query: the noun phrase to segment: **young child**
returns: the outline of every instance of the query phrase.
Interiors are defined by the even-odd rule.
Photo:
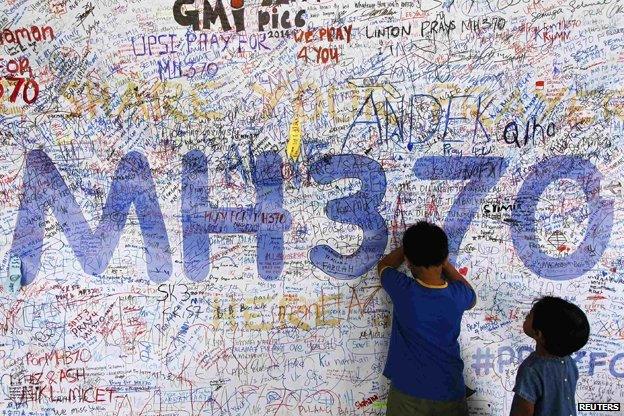
[[[377,267],[382,285],[391,298],[393,305],[393,318],[389,350],[384,375],[392,381],[387,404],[387,416],[467,416],[466,390],[463,377],[463,367],[458,340],[463,312],[476,304],[476,294],[468,282],[448,261],[448,238],[442,229],[426,222],[420,222],[408,228],[403,237],[403,245],[382,258]],[[413,278],[397,270],[405,260]]]
[[[514,388],[515,393],[510,416],[569,416],[576,415],[575,393],[578,376],[578,369],[570,354],[582,348],[588,342],[590,327],[586,315],[578,306],[559,298],[547,296],[535,303],[525,321],[523,327],[524,333],[536,341],[535,351],[525,359],[519,367]]]

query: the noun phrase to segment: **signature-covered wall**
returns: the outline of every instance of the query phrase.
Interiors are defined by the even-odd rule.
[[[478,290],[478,306],[464,315],[461,339],[467,384],[477,391],[470,399],[471,415],[507,415],[517,366],[534,348],[521,324],[534,299],[550,293],[571,300],[587,311],[593,328],[590,342],[574,356],[580,371],[578,402],[624,402],[624,274],[622,205],[624,154],[624,6],[616,0],[295,1],[281,0],[4,0],[0,9],[0,230],[3,287],[0,293],[0,407],[3,416],[86,415],[384,415],[388,384],[381,374],[388,346],[391,305],[373,268],[385,251],[399,244],[405,226],[424,218],[444,226],[450,235],[453,262]]]

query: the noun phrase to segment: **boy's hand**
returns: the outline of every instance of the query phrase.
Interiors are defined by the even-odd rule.
[[[380,260],[377,266],[377,271],[380,276],[384,268],[389,267],[395,268],[399,268],[404,261],[404,254],[402,246],[395,249],[385,256]]]
[[[447,259],[443,264],[442,267],[443,276],[448,280],[453,281],[459,281],[469,287],[472,291],[476,293],[473,288],[470,284],[464,277]],[[476,304],[476,296],[475,294],[475,299],[473,303],[467,309],[472,309]]]
[[[465,280],[464,276],[460,274],[454,266],[446,259],[442,266],[442,270],[444,275],[448,280],[455,281],[461,281],[469,286],[470,286],[468,282]]]

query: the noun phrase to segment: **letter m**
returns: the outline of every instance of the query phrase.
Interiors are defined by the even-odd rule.
[[[122,158],[114,174],[108,196],[104,205],[100,222],[93,233],[85,218],[81,208],[50,158],[41,149],[27,153],[23,187],[11,251],[11,255],[20,257],[22,264],[22,285],[27,285],[34,280],[41,264],[46,210],[50,208],[82,267],[84,272],[94,275],[102,273],[106,268],[121,237],[130,208],[134,203],[145,247],[145,254],[149,278],[157,283],[168,279],[172,266],[169,242],[150,169],[146,158],[137,152],[131,152]]]

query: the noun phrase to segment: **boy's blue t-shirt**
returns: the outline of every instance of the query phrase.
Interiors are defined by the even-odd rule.
[[[393,318],[389,350],[384,375],[391,380],[393,386],[404,393],[419,398],[441,401],[456,401],[464,398],[466,393],[463,375],[464,362],[461,358],[458,339],[463,312],[472,306],[476,298],[474,291],[462,282],[453,281],[444,287],[434,287],[426,285],[389,266],[380,272],[382,285],[393,301]]]
[[[513,391],[524,399],[534,404],[534,416],[576,416],[575,392],[578,379],[578,369],[573,359],[569,356],[557,358],[548,358],[540,357],[534,352],[525,359],[519,367],[516,378],[516,383]]]

